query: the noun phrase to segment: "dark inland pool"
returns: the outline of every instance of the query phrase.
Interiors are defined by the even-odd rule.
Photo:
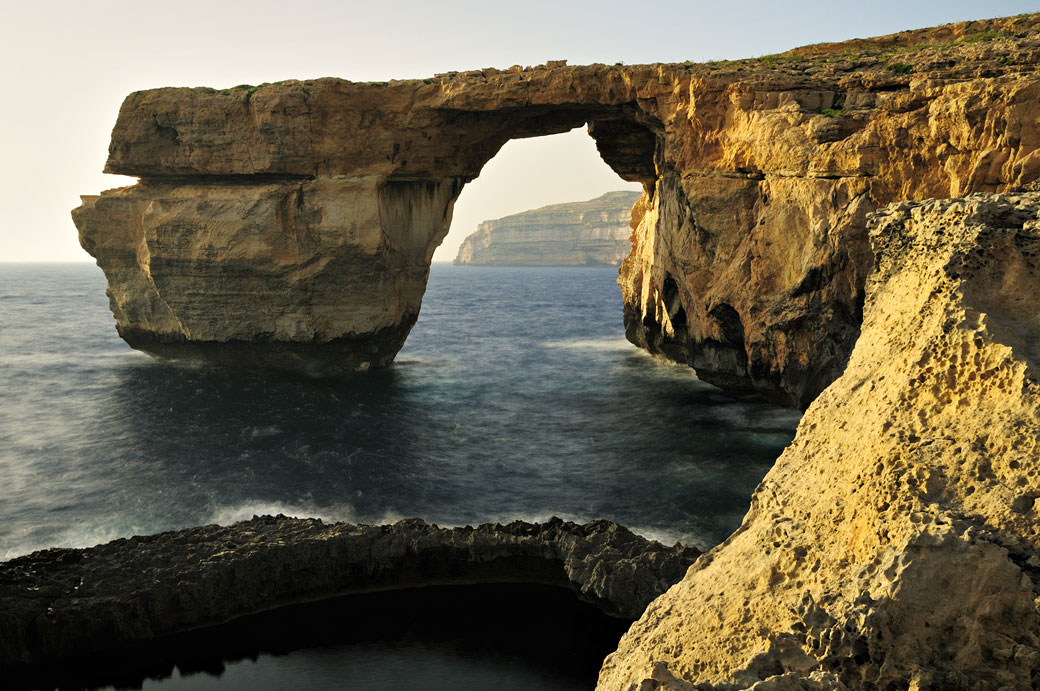
[[[709,549],[738,527],[753,490],[792,437],[800,415],[749,395],[725,393],[698,380],[689,368],[649,356],[625,341],[616,269],[434,266],[419,320],[393,367],[356,375],[328,377],[158,361],[130,349],[117,336],[107,304],[104,275],[93,265],[0,265],[0,530],[0,560],[55,546],[84,547],[122,537],[277,513],[379,524],[411,516],[446,526],[560,517],[574,521],[608,518],[651,538]],[[173,673],[164,688],[301,688],[591,688],[596,678],[577,653],[563,656],[584,671],[572,687],[511,644],[494,648],[455,645],[451,636],[349,638],[375,628],[346,617],[347,640],[282,655],[262,655],[225,663],[222,676]],[[555,635],[557,624],[522,627],[532,638]],[[510,634],[504,625],[476,637],[489,644]],[[596,650],[599,660],[614,646]]]
[[[85,658],[35,674],[33,680],[14,679],[14,688],[167,689],[248,689],[258,691],[294,689],[332,690],[350,688],[396,691],[418,690],[500,689],[506,691],[574,691],[593,688],[602,659],[614,649],[630,621],[608,617],[564,588],[526,584],[484,584],[464,586],[438,587],[351,596],[249,616],[217,628],[169,638],[115,655]]]

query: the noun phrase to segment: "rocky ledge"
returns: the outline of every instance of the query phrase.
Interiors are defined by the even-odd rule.
[[[725,542],[700,558],[684,579],[653,603],[604,664],[598,688],[611,690],[950,689],[1025,691],[1040,688],[1040,310],[1040,193],[897,203],[873,215],[870,233],[877,257],[868,285],[863,329],[844,374],[807,409],[792,443],[754,493],[750,509],[740,528]]]
[[[1012,191],[1039,178],[1040,14],[909,31],[873,39],[805,47],[763,58],[709,63],[568,66],[563,61],[374,83],[319,79],[227,89],[165,88],[132,93],[124,102],[113,131],[106,171],[141,177],[136,186],[87,197],[73,214],[82,244],[104,270],[118,330],[134,346],[154,353],[303,367],[358,369],[391,363],[418,314],[434,249],[446,235],[459,191],[509,139],[562,132],[586,124],[605,162],[625,180],[642,183],[645,192],[634,210],[633,244],[620,272],[629,340],[693,367],[701,379],[725,387],[756,390],[784,404],[804,407],[841,373],[859,333],[866,277],[871,265],[866,214],[893,201]]]
[[[615,191],[587,201],[556,204],[480,223],[477,231],[467,237],[460,246],[454,264],[548,266],[617,266],[630,250],[632,208],[641,195],[637,191]]]
[[[0,670],[21,675],[62,660],[104,653],[283,606],[346,595],[432,586],[485,583],[532,583],[564,587],[613,616],[635,619],[655,597],[680,578],[700,552],[680,545],[667,547],[640,537],[608,520],[580,525],[555,519],[539,524],[521,522],[448,529],[413,519],[379,527],[267,516],[225,527],[214,525],[116,541],[88,549],[51,549],[0,563]]]

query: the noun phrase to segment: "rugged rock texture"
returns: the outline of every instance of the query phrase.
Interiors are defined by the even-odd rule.
[[[84,244],[106,272],[118,328],[138,347],[164,353],[201,350],[293,362],[297,357],[347,367],[384,364],[392,358],[420,306],[429,258],[445,233],[457,192],[508,139],[554,133],[587,123],[605,161],[625,179],[644,183],[632,251],[621,272],[629,339],[693,366],[701,378],[723,386],[756,389],[786,404],[804,406],[840,373],[858,334],[870,254],[865,227],[866,213],[891,201],[1011,190],[1039,178],[1040,14],[952,25],[879,38],[803,48],[776,56],[727,63],[572,67],[556,61],[536,68],[489,69],[386,84],[356,84],[330,78],[230,90],[160,89],[130,94],[116,122],[106,171],[143,177],[139,186],[88,199],[74,214]]]
[[[628,335],[635,343],[692,365],[707,382],[758,390],[790,405],[810,405],[796,438],[760,486],[740,530],[692,566],[685,579],[651,604],[601,670],[602,689],[1028,689],[1040,686],[1040,380],[1036,299],[1040,291],[1040,195],[1033,193],[894,204],[868,221],[887,202],[1034,188],[1040,175],[1040,14],[798,49],[778,56],[722,64],[513,68],[444,75],[428,80],[361,85],[328,79],[234,90],[162,89],[128,96],[114,131],[108,171],[144,176],[141,185],[89,199],[75,214],[83,243],[105,268],[120,331],[150,350],[231,342],[243,350],[298,354],[300,344],[357,367],[388,362],[415,315],[432,249],[443,236],[457,191],[510,138],[560,132],[586,122],[607,164],[646,190],[635,209],[632,252],[621,267]],[[37,640],[50,641],[40,659],[62,655],[64,635],[81,642],[96,632],[88,626],[48,628],[72,584],[60,579],[29,616],[0,614],[13,660]],[[161,612],[183,628],[179,612],[198,612],[179,587],[143,597],[134,612]],[[293,582],[292,568],[303,559],[294,552],[272,574],[243,566],[234,577],[262,579],[251,593]],[[199,572],[223,574],[216,565],[238,557],[217,542]],[[329,539],[314,542],[321,561],[338,556]],[[59,553],[44,566],[66,572]],[[131,626],[99,637],[121,640]],[[105,611],[105,597],[84,604]],[[214,308],[195,308],[215,293]],[[370,299],[388,311],[367,312]]]
[[[554,519],[542,524],[522,523],[446,529],[413,518],[386,526],[366,526],[279,517],[259,517],[227,527],[215,525],[116,541],[88,549],[52,549],[0,563],[0,669],[13,673],[68,658],[102,652],[180,632],[218,624],[253,612],[346,594],[442,585],[484,583],[536,583],[565,587],[614,616],[635,619],[649,602],[681,577],[700,552],[680,545],[665,548],[606,520],[579,525]]]
[[[1040,131],[1037,127],[1037,16],[963,24],[850,43],[810,47],[749,63],[723,65],[705,76],[694,71],[690,85],[671,94],[672,113],[661,118],[673,135],[665,138],[655,193],[645,200],[645,211],[621,273],[628,336],[633,342],[694,366],[700,378],[724,387],[752,387],[782,403],[804,407],[841,372],[858,332],[870,255],[865,228],[865,214],[890,201],[1013,189],[1040,176]],[[997,38],[1005,30],[1023,38]]]
[[[648,608],[601,670],[600,689],[1034,689],[1040,687],[1040,319],[1040,192],[1009,196],[975,195],[962,199],[893,204],[875,215],[870,231],[877,257],[868,285],[863,330],[844,374],[807,409],[793,442],[756,491],[743,525],[723,544],[700,558],[682,581]]]
[[[227,363],[252,362],[288,368],[357,369],[390,364],[418,316],[434,247],[429,237],[442,238],[448,231],[452,203],[462,186],[456,179],[437,182],[384,182],[356,179],[261,178],[247,181],[236,178],[153,178],[85,200],[74,213],[84,248],[97,257],[108,278],[110,302],[119,333],[130,345],[159,355],[199,357]]]
[[[588,201],[552,205],[480,223],[477,231],[466,238],[459,248],[454,264],[574,266],[578,265],[618,265],[630,250],[632,208],[641,196],[638,192],[619,191],[609,193]]]

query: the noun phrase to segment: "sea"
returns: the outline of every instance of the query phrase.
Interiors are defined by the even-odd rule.
[[[91,264],[0,264],[0,561],[48,547],[85,547],[122,537],[274,514],[376,524],[414,516],[444,526],[560,518],[577,521],[608,518],[652,539],[709,549],[738,527],[753,490],[793,435],[800,415],[747,394],[726,393],[698,380],[690,368],[648,355],[624,339],[621,296],[615,268],[479,267],[434,263],[420,318],[393,366],[379,371],[328,377],[158,360],[129,348],[116,334],[101,271]],[[429,631],[427,636],[354,638],[269,654],[261,651],[197,669],[180,666],[130,685],[146,688],[342,688],[344,673],[358,689],[487,688],[590,689],[596,677],[550,674],[526,657],[485,651],[486,644],[445,649]]]

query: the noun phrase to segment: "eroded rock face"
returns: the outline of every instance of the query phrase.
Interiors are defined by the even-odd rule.
[[[631,231],[631,209],[641,195],[637,192],[617,191],[587,201],[556,204],[480,223],[477,230],[462,242],[454,264],[553,266],[581,266],[596,265],[617,266],[629,252]]]
[[[724,543],[700,558],[682,581],[650,606],[603,665],[600,689],[1033,689],[1040,685],[1040,321],[1035,297],[1040,293],[1040,193],[893,204],[874,214],[870,232],[877,259],[868,283],[863,329],[845,372],[806,410],[795,439],[756,491],[742,526]]]
[[[535,68],[490,69],[382,85],[323,79],[217,92],[211,89],[157,89],[128,96],[113,132],[107,171],[143,177],[139,187],[88,199],[74,215],[85,247],[95,255],[109,279],[118,328],[140,347],[164,352],[171,343],[239,343],[258,352],[288,353],[298,343],[310,358],[329,345],[328,363],[385,365],[399,346],[422,296],[426,259],[443,237],[456,193],[508,139],[561,132],[586,123],[605,161],[626,180],[644,183],[633,247],[621,270],[628,337],[641,346],[693,365],[702,379],[724,386],[755,389],[785,404],[804,406],[841,372],[858,333],[870,256],[865,223],[867,213],[891,201],[1013,190],[1040,177],[1038,14],[798,49],[779,56],[707,65],[571,66],[555,62]],[[164,211],[161,202],[203,187],[222,189],[222,205]],[[220,294],[222,313],[192,306]],[[233,229],[252,213],[254,222],[247,234]]]
[[[322,178],[243,181],[233,178],[167,180],[158,178],[89,198],[74,213],[84,247],[97,258],[109,280],[109,297],[119,333],[130,345],[159,355],[200,357],[230,363],[245,361],[292,368],[357,369],[390,364],[418,316],[435,244],[448,232],[453,201],[461,188],[461,181],[409,182]]]
[[[348,594],[443,585],[485,583],[534,583],[571,588],[581,600],[593,603],[612,616],[635,619],[651,600],[680,578],[700,552],[681,545],[666,548],[605,520],[580,525],[555,519],[539,525],[521,522],[449,529],[412,519],[378,527],[280,517],[258,517],[226,527],[213,525],[150,536],[123,539],[88,549],[51,549],[0,563],[0,669],[21,674],[64,659],[111,651],[272,608]]]

